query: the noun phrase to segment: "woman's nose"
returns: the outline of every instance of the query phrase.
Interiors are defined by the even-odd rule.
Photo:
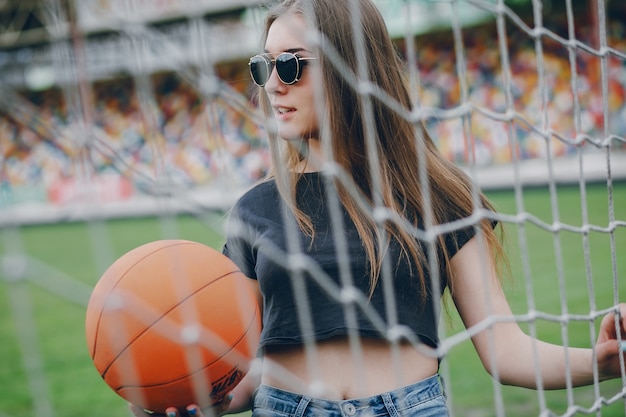
[[[286,89],[287,85],[282,82],[279,78],[275,66],[274,66],[271,71],[268,79],[265,85],[266,92],[269,94],[278,94],[282,92]]]

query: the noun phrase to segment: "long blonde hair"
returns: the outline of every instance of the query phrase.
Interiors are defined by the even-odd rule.
[[[351,0],[286,0],[270,9],[266,16],[264,42],[270,27],[277,18],[288,13],[300,14],[321,34],[318,58],[323,86],[325,113],[320,119],[325,123],[334,160],[352,179],[362,195],[372,204],[376,197],[387,209],[401,216],[413,219],[416,227],[418,218],[424,218],[430,209],[430,217],[435,225],[466,218],[474,212],[475,205],[471,182],[462,170],[442,157],[422,123],[413,122],[375,97],[370,100],[373,119],[375,151],[378,156],[378,165],[373,169],[367,156],[366,125],[364,118],[364,101],[323,52],[325,46],[331,46],[341,57],[349,70],[357,74],[357,49],[352,31]],[[388,33],[384,20],[375,5],[369,0],[359,0],[362,36],[367,60],[367,78],[409,112],[412,105],[406,82],[406,71]],[[377,285],[381,270],[384,248],[380,248],[381,231],[370,211],[362,209],[341,182],[335,181],[339,198],[358,230],[371,266],[370,291]],[[280,164],[291,177],[290,181],[282,181],[276,176],[278,187],[286,201],[295,202],[295,185],[300,175],[295,168],[303,158],[299,150],[292,147],[281,153],[277,150],[281,145],[281,139],[270,132],[270,144],[273,156],[284,160],[274,160],[274,165]],[[424,265],[424,250],[413,233],[390,221],[384,224],[384,231],[401,245],[402,255],[412,257],[418,265]],[[481,219],[480,226],[490,249],[499,257],[503,257],[502,247],[489,219]],[[453,283],[448,256],[442,234],[438,238],[439,272],[450,278],[448,284],[453,292]],[[294,204],[289,204],[302,231],[313,237],[315,232],[308,217]],[[429,193],[427,202],[420,178],[420,161],[424,162],[428,180]],[[271,114],[268,98],[260,89],[259,102],[269,119]],[[494,210],[481,192],[478,200],[483,209]],[[422,291],[426,288],[424,271],[418,270]],[[372,185],[372,172],[377,174],[377,188]]]

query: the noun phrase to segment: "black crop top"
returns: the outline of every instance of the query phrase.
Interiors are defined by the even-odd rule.
[[[341,290],[343,281],[340,272],[340,261],[333,235],[338,224],[333,224],[324,190],[324,181],[320,173],[308,173],[303,176],[297,187],[297,205],[310,216],[317,233],[313,241],[294,227],[285,227],[283,211],[287,211],[291,224],[295,226],[291,212],[282,209],[283,205],[275,181],[271,180],[257,185],[243,195],[232,209],[224,254],[233,260],[245,275],[258,281],[263,298],[263,325],[260,349],[276,345],[301,344],[308,340],[320,340],[347,335],[354,323],[361,337],[383,339],[389,337],[388,307],[395,311],[397,325],[393,330],[407,331],[429,346],[436,347],[438,343],[438,318],[432,302],[439,302],[439,296],[433,297],[427,268],[423,268],[428,290],[425,299],[421,294],[415,264],[411,267],[404,257],[399,256],[398,244],[391,244],[387,253],[393,260],[393,302],[388,306],[382,277],[369,299],[369,263],[355,226],[346,211],[342,210],[342,222],[346,239],[351,282],[358,290],[356,298],[352,298],[353,292]],[[470,226],[446,235],[445,240],[449,256],[453,256],[474,234],[474,228]],[[288,232],[295,232],[304,257],[288,257],[287,245],[294,241]],[[349,314],[346,305],[355,305],[356,319]],[[441,276],[441,292],[447,285],[447,277]]]

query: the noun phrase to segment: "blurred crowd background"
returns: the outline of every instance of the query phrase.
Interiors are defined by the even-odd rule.
[[[262,126],[257,118],[202,95],[174,70],[150,74],[148,87],[139,85],[131,75],[120,75],[88,83],[89,102],[83,104],[91,126],[77,131],[78,117],[68,104],[66,91],[55,85],[42,90],[19,89],[16,96],[23,101],[19,113],[0,109],[0,182],[5,193],[4,205],[32,199],[64,204],[71,199],[75,180],[86,168],[93,181],[109,191],[109,199],[127,198],[142,188],[145,178],[154,178],[155,172],[184,187],[207,187],[226,173],[235,184],[246,185],[262,177],[270,165]],[[496,24],[493,20],[462,30],[465,67],[460,74],[452,30],[435,31],[416,37],[415,50],[419,81],[417,94],[419,106],[451,111],[469,103],[475,109],[464,117],[445,117],[445,112],[438,112],[426,122],[431,134],[446,157],[460,164],[502,164],[518,160],[572,155],[582,148],[594,153],[610,136],[623,139],[609,141],[611,148],[623,149],[626,129],[626,61],[609,53],[605,59],[606,78],[602,77],[602,58],[579,47],[574,52],[575,75],[567,46],[546,36],[541,39],[543,74],[539,70],[539,57],[534,38],[514,25],[508,24],[506,43],[511,76],[510,84],[505,83]],[[250,108],[254,109],[254,89],[247,72],[247,61],[240,60],[217,68],[217,73],[224,85],[244,98]],[[623,54],[626,50],[626,22],[613,18],[606,27],[607,45]],[[599,47],[597,34],[590,21],[576,29],[577,40],[593,49]],[[565,16],[561,15],[545,26],[564,39],[568,38]],[[516,113],[516,119],[510,124],[487,115],[491,112],[503,115],[508,111],[507,94]],[[89,140],[96,133],[105,140],[107,151],[89,146]],[[148,113],[140,98],[148,92],[155,107]],[[403,38],[398,38],[398,50],[402,55],[407,51]],[[577,108],[572,85],[573,75],[577,76]],[[467,89],[465,95],[459,75],[464,76]]]

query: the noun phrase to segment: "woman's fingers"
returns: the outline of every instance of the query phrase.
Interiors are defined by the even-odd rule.
[[[130,403],[129,402],[128,407],[133,416],[138,417],[152,417],[151,415],[147,413],[140,407],[134,404]]]
[[[204,415],[200,408],[197,405],[193,404],[192,405],[188,405],[186,408],[187,414],[192,417],[204,417]]]
[[[169,407],[166,409],[164,414],[156,413],[148,413],[138,406],[134,404],[129,403],[128,407],[132,415],[136,417],[153,417],[157,416],[174,417],[205,417],[205,415],[202,411],[197,405],[194,404],[188,405],[182,414],[176,407]]]
[[[165,413],[166,417],[179,417],[179,414],[177,408],[173,407],[168,407],[165,411]]]

